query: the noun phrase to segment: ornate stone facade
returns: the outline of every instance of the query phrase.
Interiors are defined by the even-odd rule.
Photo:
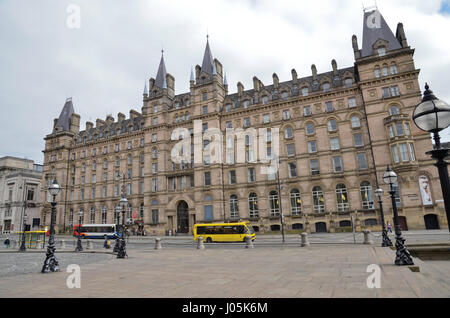
[[[84,210],[84,223],[114,223],[114,213],[123,184],[131,206],[126,216],[134,228],[145,228],[148,234],[191,233],[194,223],[230,220],[247,220],[260,232],[280,230],[282,212],[287,230],[302,230],[313,232],[347,230],[353,216],[358,228],[380,229],[379,205],[373,191],[380,187],[385,190],[384,207],[387,221],[393,224],[391,203],[382,176],[388,164],[399,174],[397,202],[403,228],[416,229],[447,227],[437,169],[424,151],[433,149],[429,135],[417,129],[411,119],[414,108],[422,99],[418,79],[419,71],[414,64],[414,49],[408,46],[403,26],[399,23],[395,37],[378,11],[365,12],[363,47],[360,51],[356,35],[352,40],[355,62],[353,66],[339,69],[333,59],[330,71],[319,73],[313,64],[311,76],[301,77],[292,69],[292,79],[283,82],[273,73],[273,83],[265,85],[257,77],[253,78],[253,88],[246,90],[241,83],[237,83],[237,93],[229,94],[227,81],[220,61],[213,58],[208,41],[201,66],[197,65],[191,75],[189,92],[176,95],[174,89],[175,78],[167,73],[163,55],[156,78],[151,78],[145,87],[141,112],[131,110],[128,118],[119,112],[116,120],[111,116],[93,123],[87,121],[85,130],[80,131],[80,116],[74,113],[72,101],[68,100],[59,119],[55,119],[53,132],[46,136],[43,185],[55,176],[64,189],[58,198],[57,215],[58,231],[66,230],[78,222],[78,211]],[[171,150],[178,140],[170,140],[175,128],[186,128],[192,134],[195,120],[201,120],[202,129],[218,128],[225,135],[227,128],[279,129],[281,203],[278,194],[278,175],[260,174],[261,163],[237,163],[223,151],[224,164],[184,162],[176,165],[171,161]],[[252,140],[246,140],[245,159],[252,159],[257,150],[252,151]],[[419,177],[426,182],[430,186],[420,192]],[[48,204],[42,208],[42,214],[51,213]],[[224,137],[223,149],[230,147]],[[273,140],[267,146],[272,152]]]

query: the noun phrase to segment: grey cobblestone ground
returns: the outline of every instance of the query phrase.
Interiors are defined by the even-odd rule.
[[[40,253],[0,253],[0,278],[8,277],[33,273],[39,273],[41,270],[46,256],[44,252]],[[68,265],[73,264],[82,265],[94,263],[107,260],[115,257],[114,255],[101,253],[57,253],[56,256],[61,270],[65,270]]]

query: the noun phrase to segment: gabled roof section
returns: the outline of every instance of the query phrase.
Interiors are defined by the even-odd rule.
[[[162,89],[166,89],[167,88],[166,75],[167,75],[164,58],[163,53],[164,53],[162,50],[162,54],[158,70],[156,78],[155,83],[156,86]]]
[[[373,45],[380,39],[388,42],[388,46],[385,51],[392,50],[401,49],[402,47],[399,41],[394,35],[392,31],[379,11],[376,9],[364,13],[363,30],[363,44],[361,52],[361,57],[365,57],[374,55],[374,50]]]
[[[72,101],[72,98],[67,98],[65,104],[61,113],[58,119],[57,124],[61,127],[63,131],[68,131],[70,130],[71,118],[73,113],[74,115],[74,109]]]
[[[207,37],[207,42],[205,50],[202,64],[201,69],[202,71],[208,73],[206,74],[212,75],[215,73],[216,73],[214,60],[213,58],[209,44],[209,37]]]

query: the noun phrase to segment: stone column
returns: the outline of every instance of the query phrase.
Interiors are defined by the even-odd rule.
[[[304,233],[301,233],[301,246],[303,247],[310,246],[310,244],[308,238],[308,234],[306,232],[302,232]]]
[[[160,250],[162,249],[161,240],[160,238],[155,238],[155,250]]]
[[[370,237],[371,231],[369,230],[365,230],[363,231],[364,235],[364,243],[362,244],[372,245],[373,243]]]
[[[197,249],[205,249],[203,241],[203,237],[198,237],[198,240]]]

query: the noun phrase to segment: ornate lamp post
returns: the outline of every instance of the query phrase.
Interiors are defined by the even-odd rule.
[[[121,206],[122,217],[122,221],[121,238],[118,251],[117,258],[123,258],[127,257],[126,249],[125,234],[125,213],[126,209],[128,206],[128,201],[125,197],[123,192],[123,195],[119,202],[120,208]]]
[[[413,121],[418,128],[433,134],[433,138],[435,141],[435,150],[425,152],[438,162],[435,165],[438,169],[445,207],[449,230],[450,232],[450,186],[449,175],[446,161],[444,160],[449,153],[449,149],[442,148],[440,140],[439,132],[450,126],[450,105],[443,101],[438,99],[429,88],[428,84],[426,84],[422,102],[418,105],[416,107],[413,114]]]
[[[26,227],[27,215],[25,210],[23,217],[22,233],[21,240],[21,245],[19,249],[20,252],[24,252],[26,251],[26,247],[25,240],[26,242],[26,237],[25,230],[26,232]],[[26,205],[27,204],[25,200],[24,205]]]
[[[398,215],[396,203],[395,198],[395,192],[393,188],[393,184],[397,182],[398,178],[396,173],[390,169],[389,165],[383,177],[384,182],[389,185],[389,193],[391,196],[394,218],[394,222],[396,238],[396,255],[395,264],[399,266],[408,265],[414,265],[411,256],[409,252],[404,245],[405,240],[402,236],[401,230],[400,228]]]
[[[56,215],[56,196],[62,191],[61,186],[57,182],[55,177],[52,183],[48,188],[49,192],[52,196],[51,209],[51,217],[50,232],[48,246],[45,261],[41,273],[55,272],[59,272],[59,264],[54,254],[55,250],[55,244],[54,240],[55,228],[54,230]]]
[[[83,249],[81,241],[81,226],[83,215],[83,210],[80,209],[79,213],[79,220],[78,231],[77,245],[75,249],[75,252],[79,252],[84,250]]]
[[[115,245],[113,249],[113,253],[117,253],[119,251],[120,241],[119,233],[120,231],[120,205],[116,205],[115,207],[115,211],[116,229],[116,241]]]
[[[382,226],[382,247],[385,247],[394,246],[389,238],[387,233],[385,221],[383,208],[382,201],[382,196],[384,195],[384,191],[381,189],[377,189],[376,191],[375,189],[375,194],[378,198],[378,202],[380,206],[380,210]]]

